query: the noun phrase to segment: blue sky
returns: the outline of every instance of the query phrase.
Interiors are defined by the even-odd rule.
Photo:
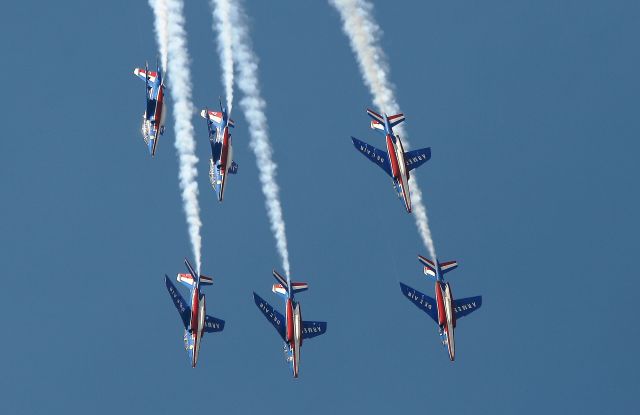
[[[329,321],[328,333],[303,345],[300,380],[293,380],[284,362],[279,337],[253,304],[252,290],[281,307],[270,291],[272,267],[279,267],[244,118],[236,111],[235,158],[240,167],[220,205],[208,183],[208,147],[205,122],[195,118],[203,228],[203,272],[214,275],[215,285],[206,289],[208,312],[227,321],[224,333],[205,337],[198,369],[191,369],[183,348],[180,320],[164,288],[163,275],[183,271],[182,258],[191,255],[178,189],[172,118],[152,160],[139,135],[143,85],[130,72],[158,55],[147,2],[26,1],[6,5],[0,17],[3,138],[0,143],[0,182],[3,192],[0,241],[5,277],[0,322],[6,333],[0,345],[0,399],[4,413],[176,413],[184,411],[277,413],[288,407],[311,414],[352,411],[386,415],[392,411],[509,413],[629,411],[637,402],[640,335],[635,313],[639,284],[634,260],[638,228],[639,66],[640,5],[631,1],[593,1],[377,2],[374,13],[384,32],[382,42],[413,147],[432,146],[433,158],[418,171],[440,259],[458,259],[461,267],[449,275],[456,297],[483,294],[483,308],[458,324],[456,363],[450,364],[431,320],[400,295],[399,280],[429,294],[433,284],[422,276],[415,254],[425,253],[413,221],[396,199],[389,179],[351,147],[350,134],[375,144],[380,138],[369,129],[365,109],[371,102],[334,9],[323,1],[246,2],[274,148],[290,250],[293,279],[310,282],[310,290],[300,296],[306,319]],[[195,106],[213,105],[223,92],[208,2],[195,0],[186,6]]]

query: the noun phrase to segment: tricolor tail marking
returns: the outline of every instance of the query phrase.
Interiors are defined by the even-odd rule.
[[[424,265],[424,271],[425,275],[431,276],[434,277],[436,276],[436,268],[434,262],[418,254],[418,258],[420,262]]]

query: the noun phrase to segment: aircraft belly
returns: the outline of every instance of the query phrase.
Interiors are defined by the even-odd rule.
[[[397,164],[399,168],[399,173],[402,191],[404,199],[406,210],[411,213],[411,207],[410,194],[407,175],[405,162],[404,157],[404,152],[400,143],[399,150],[396,154],[397,158]]]
[[[301,324],[302,326],[301,318],[300,307],[298,303],[294,311],[294,376],[298,377],[299,363],[300,354],[301,338]]]
[[[389,137],[387,137],[387,148],[388,156],[390,160],[392,175],[394,179],[398,180],[400,175],[397,157],[396,153],[396,149],[393,143]]]
[[[451,295],[448,284],[445,286],[444,301],[445,311],[446,315],[447,333],[447,343],[450,360],[453,361],[455,357],[454,325],[453,323],[454,315],[453,317],[452,300]]]
[[[455,359],[455,348],[454,333],[454,329],[450,321],[447,324],[447,346],[451,362]]]

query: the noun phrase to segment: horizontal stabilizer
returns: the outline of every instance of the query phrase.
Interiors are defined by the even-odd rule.
[[[459,319],[471,313],[481,307],[482,303],[482,296],[475,296],[477,297],[472,297],[460,299],[454,299],[452,305],[455,315],[456,319]]]
[[[185,258],[185,262],[184,260],[186,266],[194,280],[197,278],[197,274],[194,270],[192,266],[189,261]]]
[[[458,267],[458,265],[457,261],[447,261],[449,262],[445,262],[439,263],[441,271],[444,274],[448,272],[453,270]]]
[[[255,303],[258,307],[267,320],[272,324],[279,334],[283,340],[286,340],[285,325],[285,320],[283,316],[277,311],[267,302],[259,296],[254,292],[253,294]]]
[[[418,257],[419,261],[423,264],[424,268],[424,274],[430,276],[435,277],[436,275],[436,270],[434,262],[421,255],[418,255]]]
[[[370,109],[367,109],[367,112],[369,116],[374,120],[372,121],[376,121],[381,124],[384,125],[384,119],[382,115]]]
[[[202,275],[200,275],[200,284],[203,285],[212,285],[213,283],[213,278],[208,276]]]
[[[291,286],[293,292],[299,292],[306,291],[308,288],[308,284],[306,283],[297,282],[293,282],[292,281]],[[287,295],[287,291],[285,287],[281,284],[274,284],[272,287],[272,292],[285,296]]]
[[[389,123],[391,127],[393,127],[401,123],[405,120],[404,114],[403,113],[399,113],[388,117]]]
[[[359,140],[354,137],[351,137],[355,148],[366,157],[371,161],[380,167],[391,177],[392,177],[391,167],[390,167],[388,155],[386,152],[366,143]]]
[[[302,328],[302,338],[307,339],[315,337],[321,335],[325,333],[327,328],[327,322],[303,321]]]
[[[409,299],[413,303],[420,309],[426,313],[437,323],[438,323],[437,305],[435,299],[432,298],[400,282],[401,290],[405,297]]]
[[[225,321],[208,315],[206,315],[205,318],[204,331],[210,333],[223,331],[225,325]]]
[[[190,273],[178,273],[177,276],[177,281],[188,287],[193,287],[194,285],[194,280]]]
[[[374,120],[372,120],[370,125],[372,129],[375,129],[384,131],[384,124],[378,121]]]
[[[150,71],[147,73],[146,69],[136,68],[133,72],[134,74],[143,80],[147,81],[147,75],[148,77],[149,82],[154,83],[158,77],[158,73],[155,71]]]
[[[283,296],[286,297],[288,292],[282,285],[282,284],[277,283],[279,284],[273,284],[272,288],[272,292]]]
[[[189,307],[184,299],[169,278],[165,274],[165,281],[166,287],[174,304],[174,305],[179,313],[185,329],[189,329],[191,311]]]
[[[215,111],[208,110],[208,117],[207,114],[207,109],[202,109],[200,115],[204,118],[209,120],[219,128],[224,128],[223,121],[223,113]],[[228,119],[228,123],[229,127],[235,127],[235,123],[232,119]]]
[[[292,291],[295,292],[299,292],[306,291],[308,288],[308,283],[300,282],[292,282],[291,285]]]
[[[427,161],[431,158],[431,148],[423,148],[421,149],[415,150],[404,153],[405,164],[408,172],[415,169]]]
[[[280,274],[275,270],[273,270],[273,275],[274,277],[285,290],[288,291],[288,278],[286,278]]]

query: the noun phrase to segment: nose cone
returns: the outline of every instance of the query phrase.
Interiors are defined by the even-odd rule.
[[[155,156],[156,146],[156,139],[154,136],[150,136],[148,143],[149,152],[151,153],[152,157]]]
[[[221,175],[220,179],[220,183],[217,185],[216,190],[219,202],[222,202],[223,200],[224,192],[225,180],[225,176],[223,175]]]

